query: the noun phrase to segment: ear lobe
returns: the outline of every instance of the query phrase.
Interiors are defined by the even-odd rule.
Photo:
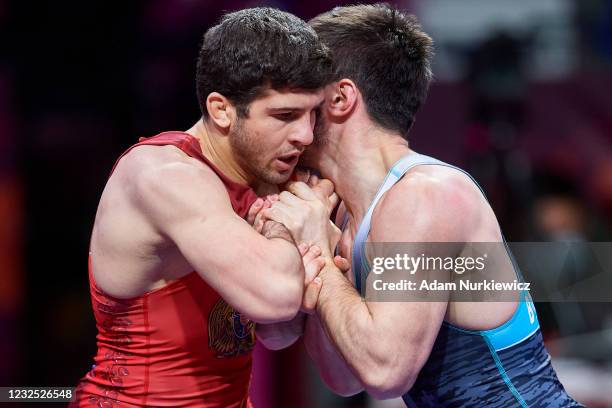
[[[206,99],[206,107],[210,118],[215,124],[217,126],[223,129],[229,129],[234,113],[234,108],[230,101],[223,95],[217,92],[211,92]]]

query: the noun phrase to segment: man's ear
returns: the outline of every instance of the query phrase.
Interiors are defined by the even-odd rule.
[[[357,104],[359,91],[356,85],[351,79],[344,78],[333,84],[333,90],[330,102],[328,106],[330,116],[340,119],[346,118],[355,108]]]
[[[212,92],[207,96],[206,103],[206,107],[209,117],[216,126],[224,130],[228,130],[235,117],[236,113],[235,109],[231,102],[223,95],[217,92]]]

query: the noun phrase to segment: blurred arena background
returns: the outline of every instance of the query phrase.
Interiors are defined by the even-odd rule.
[[[165,130],[187,129],[199,116],[194,83],[195,62],[201,36],[224,12],[264,4],[290,11],[306,20],[341,3],[333,2],[162,0],[114,2],[0,2],[0,386],[73,386],[90,367],[95,350],[95,329],[87,283],[88,240],[99,197],[115,158],[140,136],[150,136]],[[612,0],[406,0],[395,4],[416,14],[436,43],[435,82],[408,139],[417,150],[468,169],[485,188],[509,241],[612,241]],[[546,342],[560,377],[571,395],[591,407],[612,407],[612,305],[605,303],[537,304]],[[335,398],[320,382],[300,343],[285,351],[273,353],[257,348],[252,394],[257,407],[317,408],[322,407],[402,407],[398,401],[375,403],[362,394],[351,398]]]

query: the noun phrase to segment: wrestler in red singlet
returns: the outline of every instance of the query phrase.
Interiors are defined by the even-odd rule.
[[[254,323],[242,318],[194,271],[160,288],[131,299],[118,299],[107,295],[97,287],[92,274],[90,261],[89,266],[90,293],[98,332],[95,365],[80,382],[73,407],[132,407],[136,406],[229,408],[250,407],[248,396],[252,360],[251,353],[255,343]],[[128,149],[143,145],[174,145],[190,156],[200,160],[210,167],[223,182],[228,192],[234,211],[244,218],[257,195],[249,187],[231,181],[203,156],[198,140],[188,134],[180,132],[166,132],[144,140]]]

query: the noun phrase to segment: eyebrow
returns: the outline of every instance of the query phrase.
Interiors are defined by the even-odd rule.
[[[302,107],[296,107],[286,106],[284,107],[276,107],[268,108],[269,111],[301,111],[305,109]]]
[[[303,107],[284,106],[282,107],[274,107],[268,108],[268,111],[272,112],[281,111],[302,111],[307,110]],[[325,103],[325,99],[324,98],[314,107],[315,111],[316,109],[320,109],[324,104]]]

